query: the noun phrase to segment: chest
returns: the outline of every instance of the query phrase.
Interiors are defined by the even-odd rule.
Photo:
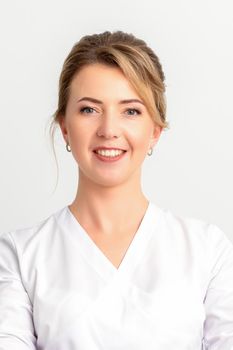
[[[110,350],[123,349],[141,350],[145,344],[147,349],[171,350],[173,342],[179,350],[200,349],[204,316],[203,304],[192,292],[193,286],[189,286],[180,281],[175,284],[144,290],[138,284],[127,283],[121,286],[121,278],[110,280],[108,286],[104,285],[98,290],[97,285],[93,289],[96,295],[92,300],[88,295],[88,291],[84,293],[83,286],[84,280],[80,278],[76,288],[69,288],[67,284],[62,289],[57,284],[48,286],[40,297],[36,296],[36,302],[34,306],[34,315],[38,338],[38,348],[55,349],[59,350],[68,349],[99,349],[96,344],[96,334],[105,348]],[[94,276],[89,278],[92,283]],[[111,345],[116,343],[118,347]]]
[[[124,261],[126,270],[120,270],[118,274],[113,270],[109,273],[109,264],[103,260],[96,247],[116,266],[124,256],[133,238],[128,235],[100,236],[96,234],[91,237],[94,244],[83,234],[79,236],[73,235],[75,239],[53,240],[53,244],[45,256],[45,250],[41,251],[41,255],[35,270],[35,280],[31,297],[34,301],[33,308],[34,322],[38,337],[38,348],[54,349],[58,350],[69,349],[90,349],[105,348],[110,350],[125,349],[140,350],[144,348],[149,349],[171,350],[174,343],[178,350],[199,349],[202,336],[203,323],[205,315],[202,294],[200,290],[200,273],[197,281],[193,271],[203,271],[203,261],[200,261],[200,250],[195,260],[194,256],[190,265],[191,252],[187,255],[173,245],[161,246],[161,240],[152,239],[143,247],[145,240],[135,241],[139,245],[134,245],[128,258]],[[129,266],[139,262],[136,269],[129,272]],[[100,342],[100,347],[96,345],[96,333]],[[140,253],[144,252],[143,259],[140,260]],[[200,268],[196,265],[195,261],[200,264]],[[35,265],[35,254],[33,260]]]
[[[132,231],[131,233],[123,234],[117,234],[105,236],[96,234],[89,234],[89,236],[93,242],[100,251],[113,265],[114,267],[118,268],[120,265],[130,245],[133,240],[134,234]]]

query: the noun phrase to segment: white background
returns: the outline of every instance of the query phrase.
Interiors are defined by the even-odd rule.
[[[0,155],[1,162],[0,201],[1,218],[0,223],[0,233],[11,230],[32,225],[64,206],[71,203],[76,193],[77,179],[76,165],[70,153],[66,152],[64,142],[58,130],[56,138],[56,149],[59,165],[59,181],[55,193],[56,177],[56,169],[48,134],[48,123],[56,108],[59,76],[63,62],[74,44],[84,35],[98,33],[107,30],[121,30],[132,33],[147,42],[159,56],[166,76],[169,130],[164,132],[152,156],[146,158],[143,167],[143,188],[146,196],[158,205],[171,210],[178,215],[198,218],[218,225],[233,242],[233,221],[232,216],[233,180],[233,91],[233,4],[231,0],[195,0],[125,1],[79,1],[69,0],[57,1],[8,0],[0,4],[0,116],[1,120]]]

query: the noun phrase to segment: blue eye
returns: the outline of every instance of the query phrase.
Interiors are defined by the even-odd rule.
[[[95,110],[93,108],[89,107],[84,107],[81,109],[80,110],[81,113],[87,113],[83,111],[88,110]],[[91,114],[89,112],[86,114]]]
[[[87,106],[80,109],[80,111],[81,113],[92,114],[94,110],[92,107],[89,107]],[[126,110],[127,112],[129,111],[133,112],[132,111],[134,112],[127,115],[132,115],[132,116],[141,114],[140,110],[132,108],[130,108]],[[89,111],[91,110],[92,112]],[[136,115],[135,113],[136,111]]]
[[[137,109],[127,109],[127,111],[134,111],[135,112],[136,110],[137,114],[141,114],[141,112]],[[136,115],[131,113],[130,113],[130,115]]]

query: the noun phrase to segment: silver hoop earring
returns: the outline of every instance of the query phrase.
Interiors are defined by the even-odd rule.
[[[66,147],[67,152],[71,152],[71,149],[69,143],[68,144],[67,142]]]
[[[152,146],[147,154],[149,156],[151,156],[153,152],[153,149]]]

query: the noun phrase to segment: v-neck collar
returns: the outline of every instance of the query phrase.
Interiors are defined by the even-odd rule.
[[[117,274],[128,274],[134,270],[140,262],[145,253],[148,242],[152,234],[155,230],[159,220],[160,219],[161,209],[149,200],[147,208],[139,226],[118,268],[116,268],[95,243],[70,210],[68,206],[64,207],[63,210],[62,220],[64,225],[63,229],[69,231],[75,241],[77,240],[80,250],[80,251],[87,262],[105,279]]]

